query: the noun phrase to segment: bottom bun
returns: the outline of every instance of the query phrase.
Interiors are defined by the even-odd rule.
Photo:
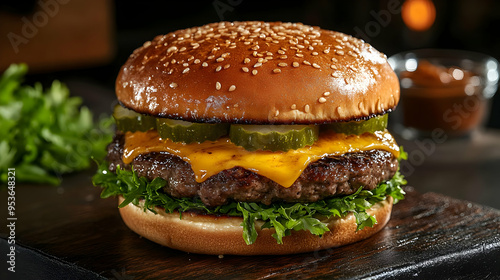
[[[167,213],[161,208],[155,209],[159,214],[148,211],[144,211],[142,207],[131,204],[119,209],[125,224],[136,233],[154,242],[171,248],[193,253],[220,255],[278,255],[299,253],[315,251],[350,244],[368,238],[382,229],[390,218],[393,200],[389,195],[386,200],[379,202],[366,212],[377,219],[377,223],[372,227],[366,227],[362,230],[356,231],[355,216],[351,213],[343,218],[331,218],[326,221],[330,230],[321,237],[312,234],[308,231],[293,231],[291,235],[283,237],[283,244],[278,244],[272,236],[274,229],[259,229],[263,222],[258,220],[255,225],[259,236],[254,244],[248,246],[244,241],[242,235],[242,218],[235,217],[208,215],[186,212],[182,214],[182,219],[179,219],[179,213]],[[125,199],[119,196],[119,204]]]

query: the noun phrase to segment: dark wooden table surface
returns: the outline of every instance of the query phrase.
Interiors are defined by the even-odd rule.
[[[380,233],[365,241],[335,249],[288,256],[261,256],[251,257],[227,256],[223,257],[189,254],[159,246],[131,232],[122,222],[117,209],[115,199],[99,199],[99,189],[90,184],[91,172],[85,172],[66,177],[60,187],[21,185],[17,187],[16,238],[19,245],[16,263],[16,273],[6,273],[7,230],[2,226],[1,252],[2,262],[1,279],[89,279],[101,277],[119,279],[285,279],[326,278],[355,279],[359,278],[382,279],[405,279],[410,278],[429,279],[495,279],[500,277],[500,211],[433,193],[420,194],[408,187],[407,199],[395,206],[391,221]],[[6,192],[1,192],[0,201],[6,201]],[[6,220],[5,211],[2,211],[2,220]]]

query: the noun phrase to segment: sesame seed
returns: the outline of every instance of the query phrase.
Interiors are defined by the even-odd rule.
[[[333,62],[338,62],[338,60],[337,59],[333,57],[331,60]]]
[[[207,62],[203,62],[202,65],[202,67],[208,67],[208,63]]]
[[[323,95],[324,96],[326,97],[330,95],[330,92],[326,91],[328,92],[324,92]]]
[[[216,62],[220,62],[224,61],[224,58],[222,57],[220,57],[216,59]]]
[[[171,62],[173,64],[175,64],[177,62],[176,59],[172,59]]]
[[[256,68],[262,66],[262,63],[260,62],[258,62],[254,64],[253,67]]]
[[[289,66],[287,65],[289,64],[282,62],[278,63],[278,66],[283,67]]]
[[[210,60],[215,58],[215,56],[213,55],[211,55],[206,58]]]
[[[313,46],[309,46],[308,49],[310,50],[314,50],[314,47]]]
[[[307,103],[304,107],[304,111],[307,113],[311,112],[310,111],[310,107]]]
[[[279,59],[287,59],[287,55],[283,55],[279,57],[281,58]]]
[[[252,74],[255,75],[259,72],[255,69],[253,71],[252,69]]]
[[[169,86],[174,89],[177,88],[178,84],[177,86],[177,83],[172,82]]]
[[[318,100],[319,103],[325,103],[326,101],[327,100],[323,97],[320,97]]]
[[[236,108],[240,106],[238,104],[234,104],[233,107]]]
[[[184,68],[185,67],[188,67],[189,65],[189,63],[183,63]]]
[[[300,53],[299,53],[294,54],[298,57],[304,57],[304,55]]]
[[[257,61],[260,63],[262,63],[264,60],[264,58],[259,58]]]
[[[281,73],[281,69],[277,68],[273,70],[273,73]]]
[[[297,108],[296,105],[297,104],[292,104],[291,107],[292,110],[295,110]]]
[[[276,110],[275,115],[276,118],[279,114],[279,110]]]
[[[337,70],[338,69],[337,66],[332,64],[330,67],[332,69]]]
[[[319,65],[315,63],[313,63],[312,66],[317,69],[320,69],[321,68],[320,65]]]
[[[305,48],[303,45],[299,44],[297,44],[297,46],[300,50],[301,49]]]
[[[340,50],[338,50],[337,49],[336,54],[340,55],[344,55],[344,51]]]
[[[250,59],[249,58],[245,58],[244,61],[245,64],[250,62]]]
[[[332,77],[339,78],[339,74],[337,72],[333,72],[331,75]]]
[[[216,82],[216,90],[220,90],[221,88],[221,86],[220,82]]]
[[[226,64],[225,66],[224,64],[224,69],[228,69],[230,66],[230,64]]]
[[[231,85],[228,90],[231,92],[235,90],[236,88],[236,86],[235,85]]]
[[[219,72],[222,68],[222,66],[218,66],[215,70],[217,72]]]
[[[278,53],[283,55],[284,53],[285,55],[285,51],[284,51],[280,49],[280,50],[277,51]]]
[[[249,72],[249,69],[246,67],[242,67],[241,69],[245,72]]]
[[[305,60],[302,62],[307,65],[311,65],[311,63]]]
[[[292,66],[295,67],[299,67],[299,63],[295,61],[295,62],[292,63]]]
[[[318,54],[318,52],[312,52],[311,54],[315,56],[319,55]]]
[[[194,64],[199,64],[201,61],[199,59],[195,59],[194,62]]]
[[[186,50],[186,47],[181,47],[183,48],[179,49],[179,52],[182,52]]]
[[[339,105],[337,108],[337,113],[340,115],[338,116],[343,116],[343,110]]]
[[[344,47],[340,45],[336,45],[335,48],[339,50],[342,50],[343,48]]]
[[[184,74],[188,72],[189,72],[190,68],[185,68],[182,72],[182,74]]]
[[[167,54],[168,53],[174,52],[178,50],[176,46],[171,46],[173,47],[169,47],[167,50]]]

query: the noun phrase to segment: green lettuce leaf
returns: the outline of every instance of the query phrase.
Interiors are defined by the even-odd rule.
[[[323,217],[342,217],[352,212],[356,218],[357,230],[361,230],[365,227],[372,227],[376,222],[375,217],[368,215],[366,210],[376,203],[385,200],[388,195],[393,197],[396,202],[404,198],[404,192],[401,186],[407,183],[404,178],[398,171],[393,178],[386,182],[378,185],[375,189],[370,191],[359,188],[356,193],[346,196],[328,198],[314,203],[278,203],[267,205],[261,203],[233,202],[226,205],[215,207],[206,207],[199,198],[174,198],[164,193],[162,189],[166,184],[165,180],[158,178],[150,181],[143,177],[139,177],[135,171],[122,169],[118,166],[116,173],[109,170],[107,162],[102,162],[92,180],[94,185],[102,188],[101,198],[106,198],[112,196],[122,195],[125,199],[118,207],[123,207],[131,203],[138,206],[140,199],[144,204],[144,211],[151,211],[156,213],[155,206],[161,207],[168,213],[179,212],[182,218],[182,212],[193,210],[200,210],[210,214],[222,214],[242,217],[243,238],[248,245],[254,243],[258,236],[255,220],[265,221],[261,228],[268,228],[276,230],[273,236],[280,245],[283,241],[283,237],[290,235],[292,231],[306,230],[315,235],[321,236],[329,230],[326,223],[322,222]]]
[[[7,182],[7,168],[16,168],[16,181],[55,184],[60,184],[62,174],[90,168],[92,162],[91,157],[102,160],[106,154],[106,145],[112,140],[114,120],[109,116],[103,116],[95,123],[91,111],[86,107],[80,106],[82,101],[79,97],[70,97],[68,88],[58,81],[54,81],[50,87],[44,90],[41,84],[37,83],[32,86],[22,84],[23,79],[29,68],[24,64],[12,64],[3,74],[0,78],[0,129],[0,182]]]

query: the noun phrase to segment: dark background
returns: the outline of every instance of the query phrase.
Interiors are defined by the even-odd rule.
[[[114,33],[112,40],[114,53],[108,61],[92,65],[70,67],[48,71],[38,71],[29,77],[28,81],[41,81],[48,83],[54,79],[69,81],[70,89],[75,79],[97,85],[112,92],[114,85],[114,80],[121,66],[133,50],[159,34],[163,34],[179,29],[220,21],[234,21],[251,20],[300,22],[342,32],[365,39],[376,48],[389,56],[398,52],[420,48],[441,48],[471,50],[491,55],[498,60],[500,56],[500,2],[491,0],[468,1],[446,0],[434,0],[436,11],[435,23],[427,31],[415,32],[406,27],[400,13],[388,13],[388,5],[402,6],[405,0],[391,0],[329,1],[325,0],[287,1],[218,0],[210,1],[149,1],[112,1],[112,17]],[[0,10],[27,16],[36,10],[38,1],[28,0],[10,0],[0,3]],[[493,100],[492,112],[487,122],[487,127],[500,128],[500,99],[497,95]]]

